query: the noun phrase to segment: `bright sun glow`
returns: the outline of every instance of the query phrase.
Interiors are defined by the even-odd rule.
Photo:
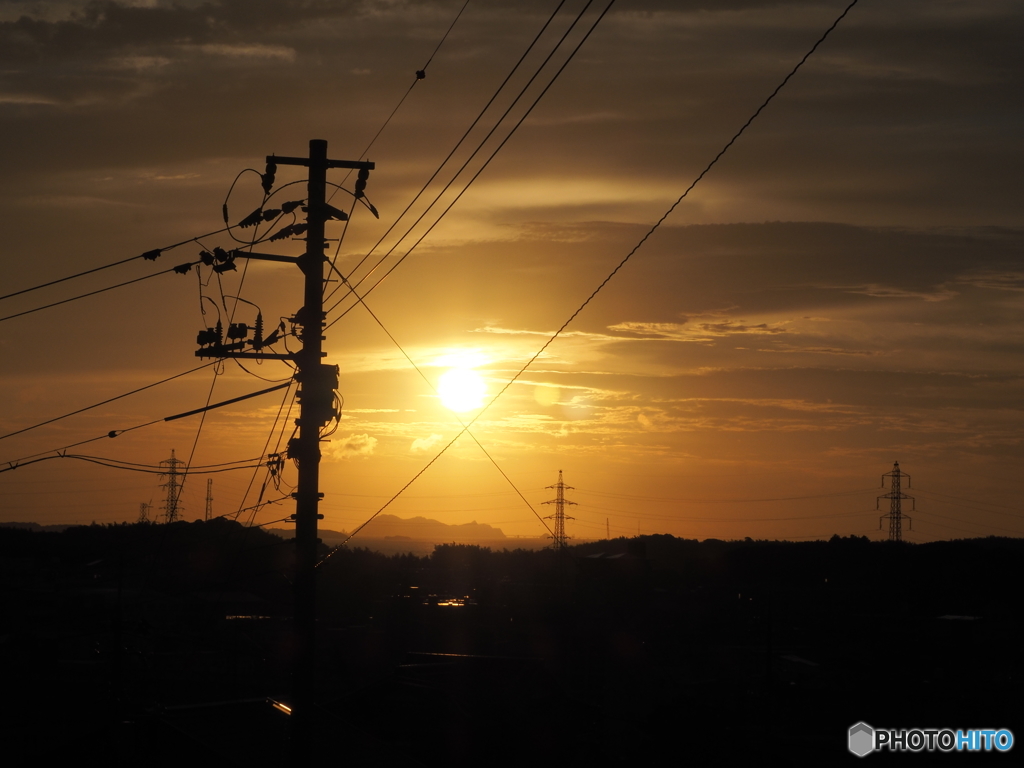
[[[454,412],[463,412],[473,410],[482,406],[487,389],[484,380],[476,371],[466,368],[453,368],[440,376],[438,384],[438,392],[443,404]]]

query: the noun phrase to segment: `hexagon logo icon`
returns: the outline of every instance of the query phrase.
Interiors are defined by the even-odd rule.
[[[849,729],[848,744],[849,751],[861,758],[874,750],[874,731],[872,727],[863,722],[859,722]]]

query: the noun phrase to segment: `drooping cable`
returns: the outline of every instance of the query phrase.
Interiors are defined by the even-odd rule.
[[[468,5],[470,0],[466,0],[422,68],[415,73],[415,77],[394,108],[360,154],[359,158],[364,159],[371,148],[409,96],[419,81],[425,79],[427,69],[456,24]],[[330,202],[338,191],[336,188],[327,201]],[[348,178],[352,171],[350,169],[344,178]]]
[[[447,214],[488,166],[497,154],[511,138],[569,64],[616,1],[611,0],[541,92],[522,116],[456,196],[427,229],[384,275],[362,294],[364,298],[383,282],[422,242]],[[355,283],[354,288],[358,288],[383,262],[392,251],[389,251],[364,275]],[[348,313],[356,304],[352,304],[324,328],[329,328]],[[345,298],[344,296],[328,309],[328,314],[338,307]],[[411,233],[411,226],[406,234]],[[439,194],[434,202],[440,198]]]
[[[89,292],[48,304],[0,318],[0,322],[9,320],[92,296],[149,279],[172,272],[186,273],[194,266],[201,263],[200,261],[192,261],[155,273]]]
[[[155,260],[163,253],[196,241],[201,238],[209,237],[229,231],[236,225],[232,225],[159,248],[154,249],[142,254],[117,261],[41,284],[0,296],[0,300],[10,298],[104,270],[141,259]]]
[[[465,432],[475,443],[545,528],[552,537],[553,533],[543,518],[472,432],[468,428],[457,414],[453,414]],[[352,288],[352,294],[356,296],[359,302],[393,343],[417,373],[434,393],[438,394],[435,386],[378,317]],[[336,551],[342,547],[374,518],[383,511],[383,507],[368,520],[351,533],[344,541],[329,552],[319,561],[318,565],[332,556]],[[347,282],[341,272],[336,272],[343,281]]]
[[[69,449],[107,438],[115,438],[125,433],[163,422],[170,422],[246,400],[290,386],[291,382],[233,398],[197,409],[157,419],[120,430],[112,430],[102,435],[67,445],[62,447],[36,453],[17,459],[3,462],[7,467],[0,467],[0,472],[10,471],[31,462],[29,460],[52,453],[57,454],[66,453]]]
[[[564,4],[566,0],[560,0],[557,6],[516,63],[469,126],[434,172],[386,231],[355,266],[349,273],[354,273],[364,263],[389,235],[423,194],[453,156],[463,144],[471,132],[501,93],[509,81],[535,46],[543,34],[554,20]],[[325,298],[330,299],[337,289],[328,294]]]
[[[703,178],[788,82],[856,4],[860,0],[853,0],[844,10],[736,133],[689,186],[602,282],[571,315],[568,319],[480,411],[448,443],[369,519],[351,533],[349,539],[357,533],[392,503],[442,456],[502,396],[561,334],[600,291],[618,272],[660,226],[690,192]],[[361,299],[368,295],[368,290]]]
[[[116,401],[135,394],[185,376],[213,365],[221,361],[218,359],[181,373],[166,378],[105,400],[47,420],[0,436],[0,440],[30,431],[35,429]]]

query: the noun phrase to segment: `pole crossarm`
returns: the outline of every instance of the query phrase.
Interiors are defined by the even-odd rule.
[[[329,160],[325,158],[322,165],[326,169],[338,169],[375,170],[375,163],[370,161]],[[270,164],[300,166],[310,167],[312,160],[308,158],[270,155],[266,157],[266,163]]]

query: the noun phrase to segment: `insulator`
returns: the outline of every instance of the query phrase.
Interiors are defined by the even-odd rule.
[[[267,163],[265,173],[261,175],[262,185],[265,194],[269,195],[275,182],[277,164],[270,159]]]
[[[141,257],[146,260],[154,261],[162,254],[162,249],[154,249],[141,254]]]
[[[360,168],[357,177],[354,195],[357,199],[363,197],[366,185],[369,175],[369,170],[365,168]]]
[[[286,214],[290,214],[297,208],[305,202],[304,200],[299,200],[295,201],[290,201],[283,203],[281,207],[282,211]]]
[[[416,74],[416,76],[417,80],[421,80],[425,79],[426,74],[425,70],[417,70],[415,74]]]
[[[228,253],[222,248],[218,246],[214,248],[213,253],[214,256],[217,261],[222,262],[227,261],[230,257]]]
[[[173,270],[175,273],[182,274],[186,274],[191,271],[193,264],[191,263],[185,263],[174,267]]]
[[[208,251],[204,250],[200,252],[200,258],[203,264],[210,266],[214,263],[215,258],[213,254]]]
[[[241,228],[246,228],[259,225],[263,220],[263,212],[261,208],[258,208],[239,222],[238,225]]]
[[[263,211],[263,220],[268,222],[276,218],[282,214],[282,209],[268,209]]]
[[[223,326],[222,322],[219,318],[215,327],[216,339],[216,343],[220,343],[223,337]]]
[[[213,345],[220,343],[221,339],[219,332],[213,328],[207,328],[206,330],[200,331],[197,335],[196,343],[202,346]]]
[[[226,201],[222,206],[222,214],[223,220],[226,225],[229,223],[228,214],[228,207]]]
[[[228,339],[233,340],[238,340],[245,339],[248,334],[248,326],[244,323],[233,323],[229,325],[228,334]]]
[[[227,271],[236,271],[237,268],[233,260],[218,264],[216,264],[212,267],[213,271],[218,274],[222,274]]]
[[[263,340],[264,323],[263,320],[262,313],[258,312],[254,328],[254,334],[253,347],[258,348],[262,346]]]
[[[268,241],[273,242],[287,238],[294,234],[294,225],[287,225],[271,235],[268,239]]]

